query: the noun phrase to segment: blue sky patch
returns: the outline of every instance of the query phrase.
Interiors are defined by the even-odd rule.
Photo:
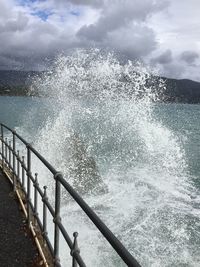
[[[39,11],[32,12],[31,15],[36,16],[40,18],[44,21],[46,21],[47,20],[49,16],[53,14],[52,12],[43,10],[39,10]]]
[[[80,12],[78,11],[71,11],[70,14],[74,16],[80,16]]]
[[[37,0],[18,0],[19,4],[25,6],[23,5],[28,5],[32,3],[39,1]]]

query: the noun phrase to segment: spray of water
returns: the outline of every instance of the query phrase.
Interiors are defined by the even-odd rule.
[[[98,50],[86,51],[78,50],[68,57],[60,56],[51,70],[33,81],[33,88],[41,97],[48,97],[47,103],[51,108],[51,112],[46,118],[45,124],[39,131],[35,145],[38,149],[55,167],[63,172],[66,178],[71,184],[95,210],[103,220],[140,262],[144,266],[199,266],[200,258],[197,249],[199,242],[193,233],[197,230],[198,223],[190,196],[193,190],[189,182],[186,159],[179,137],[166,127],[154,112],[155,107],[162,109],[162,104],[157,104],[161,91],[165,89],[163,81],[154,77],[145,66],[139,63],[128,62],[122,65],[112,53],[104,55]],[[80,231],[80,241],[81,253],[89,266],[123,266],[109,247],[105,247],[105,243],[73,202],[66,198],[63,202],[62,211],[63,220],[69,232]],[[66,253],[63,248],[61,256],[64,262]]]

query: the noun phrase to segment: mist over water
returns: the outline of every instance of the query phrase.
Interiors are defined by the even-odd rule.
[[[67,180],[82,196],[87,203],[91,206],[134,256],[144,266],[160,266],[164,267],[175,266],[192,266],[196,267],[200,265],[199,248],[200,244],[199,231],[199,212],[196,208],[199,199],[191,181],[187,160],[182,140],[184,134],[175,132],[166,125],[155,109],[162,110],[162,104],[157,104],[159,100],[160,90],[165,90],[165,86],[162,80],[155,80],[147,68],[136,62],[128,62],[122,65],[112,53],[104,55],[97,50],[86,51],[79,50],[67,57],[62,56],[57,59],[53,68],[41,77],[37,77],[33,82],[33,89],[42,97],[47,97],[45,104],[47,108],[46,120],[39,128],[34,145],[56,169],[62,171]],[[109,246],[106,247],[105,242],[76,205],[64,193],[62,204],[62,211],[63,221],[70,233],[79,231],[79,244],[82,256],[88,266],[124,266]],[[70,261],[65,249],[61,247],[61,262]],[[42,182],[48,184],[50,190],[52,181],[48,178]],[[151,80],[151,86],[147,84],[147,80]]]

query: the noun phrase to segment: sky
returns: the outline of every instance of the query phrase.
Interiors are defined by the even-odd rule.
[[[156,69],[160,75],[180,79],[185,78],[200,81],[199,69],[200,65],[200,0],[0,0],[0,69],[32,70],[39,70],[43,68],[56,57],[60,53],[67,55],[72,49],[80,48],[87,49],[95,47],[116,52],[123,57],[132,60],[139,60]]]

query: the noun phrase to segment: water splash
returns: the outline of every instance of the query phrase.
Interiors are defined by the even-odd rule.
[[[38,140],[35,145],[57,169],[62,170],[70,183],[83,195],[86,200],[140,262],[144,266],[197,266],[200,261],[197,249],[199,242],[192,234],[198,227],[199,222],[194,214],[195,210],[190,195],[194,193],[189,180],[186,157],[178,135],[165,126],[161,119],[155,115],[154,109],[158,106],[160,91],[165,90],[165,85],[161,79],[157,79],[140,63],[127,62],[127,64],[121,64],[112,53],[104,55],[97,49],[90,51],[79,50],[67,57],[63,56],[59,57],[50,71],[34,80],[32,88],[41,96],[48,96],[48,104],[52,110],[44,127],[40,130]],[[117,259],[109,247],[105,249],[105,244],[73,202],[64,202],[62,213],[69,232],[80,231],[80,243],[82,254],[89,266],[101,266],[106,262],[106,266],[124,266]],[[67,254],[62,250],[63,255]]]

